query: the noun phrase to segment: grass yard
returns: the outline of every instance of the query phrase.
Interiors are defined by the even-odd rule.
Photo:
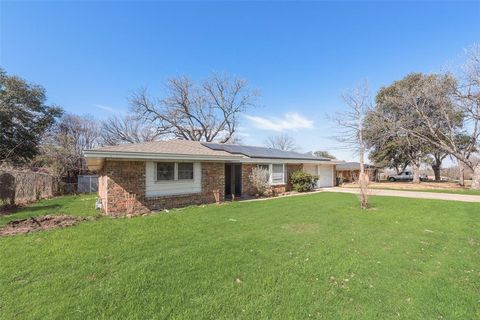
[[[404,182],[400,181],[394,182],[389,182],[384,181],[380,182],[370,182],[370,188],[375,189],[393,190],[404,191],[426,192],[441,193],[459,194],[472,195],[480,195],[480,190],[475,190],[468,187],[464,188],[458,186],[458,184],[449,182],[423,182],[419,184],[415,184],[411,182]],[[341,186],[347,188],[358,188],[358,184],[354,183],[348,183]]]
[[[468,189],[463,189],[457,188],[459,189],[408,189],[385,187],[387,188],[376,187],[372,188],[375,189],[393,190],[402,191],[407,191],[422,192],[441,193],[454,194],[475,195],[480,195],[480,190]]]
[[[312,195],[284,198],[267,201],[232,203],[220,206],[193,207],[167,213],[129,219],[103,218],[82,223],[74,227],[0,238],[0,319],[56,318],[61,319],[113,318],[164,319],[467,319],[480,319],[480,205],[469,203],[382,197],[372,197],[373,210],[359,211],[356,196],[349,194],[320,193]],[[93,196],[61,198],[42,202],[15,214],[17,218],[54,212],[95,216]]]
[[[4,213],[0,212],[0,228],[11,221],[46,215],[59,215],[64,214],[78,216],[93,216],[98,215],[94,208],[96,195],[94,194],[79,196],[79,195],[59,197],[43,200],[31,205],[26,208],[21,208],[12,212],[7,215]]]

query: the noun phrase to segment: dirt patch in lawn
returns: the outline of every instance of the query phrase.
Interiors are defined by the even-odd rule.
[[[18,234],[23,234],[38,231],[56,228],[62,228],[69,227],[74,225],[80,221],[85,220],[85,218],[65,215],[47,215],[45,216],[37,217],[26,219],[13,221],[9,223],[0,229],[0,236],[6,236]]]

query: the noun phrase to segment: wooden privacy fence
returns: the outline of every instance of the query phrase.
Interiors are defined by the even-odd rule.
[[[0,170],[0,208],[4,206],[9,206],[25,204],[54,196],[61,193],[61,187],[58,178],[55,177],[48,174],[28,171]]]

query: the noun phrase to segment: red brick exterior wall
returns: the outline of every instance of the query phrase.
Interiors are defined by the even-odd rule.
[[[253,168],[256,168],[258,164],[242,164],[242,194],[247,196],[251,196],[255,195],[255,189],[251,183],[250,179],[250,175]],[[293,190],[290,182],[290,177],[293,172],[302,170],[303,166],[302,164],[287,164],[287,184],[275,185],[271,186],[271,190],[273,194],[279,194],[288,191]]]
[[[146,185],[146,161],[122,161],[106,160],[103,168],[99,174],[99,196],[102,201],[102,208],[107,215],[112,215],[116,216],[129,214],[136,215],[145,213],[151,210],[159,210],[198,204],[215,203],[214,191],[219,190],[219,200],[224,201],[225,181],[224,163],[203,162],[201,165],[201,182],[202,188],[200,193],[170,196],[154,197],[145,197]],[[253,196],[255,191],[250,181],[250,175],[252,170],[258,164],[242,164],[242,195],[249,196]],[[302,170],[302,164],[287,164],[287,184],[277,185],[272,186],[271,190],[274,195],[282,193],[291,190],[290,176],[294,171]]]
[[[146,167],[146,161],[120,161],[106,160],[99,179],[99,196],[102,201],[102,205],[104,212],[108,215],[121,215],[130,214],[137,215],[153,210],[167,209],[195,204],[211,203],[215,202],[214,190],[219,190],[220,202],[224,200],[224,164],[220,163],[202,162],[201,167],[202,175],[201,179],[202,191],[199,193],[183,195],[158,197],[145,197],[146,179],[145,173]]]
[[[257,167],[257,164],[242,164],[242,197],[243,195],[247,196],[251,196],[255,195],[256,191],[251,182],[250,177],[252,170]]]
[[[100,173],[99,186],[99,196],[101,197],[103,210],[108,215],[140,214],[150,211],[145,204],[145,161],[118,161],[106,160],[103,168]],[[132,198],[134,195],[135,199]]]

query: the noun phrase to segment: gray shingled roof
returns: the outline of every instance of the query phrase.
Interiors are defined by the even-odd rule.
[[[203,145],[199,142],[195,141],[175,140],[171,141],[156,141],[133,144],[124,144],[113,146],[108,146],[92,150],[92,151],[109,152],[121,152],[144,153],[159,153],[170,154],[193,155],[220,156],[224,157],[227,156],[231,156],[233,155],[225,151],[214,150]]]
[[[211,156],[241,158],[286,159],[296,160],[331,161],[331,159],[319,157],[310,154],[306,154],[290,151],[286,151],[264,147],[249,146],[229,144],[210,143],[194,141],[176,140],[171,141],[158,141],[133,144],[124,144],[113,146],[107,146],[92,150],[86,150],[88,156],[89,151],[95,152],[116,153],[137,153],[160,154],[182,155]]]
[[[336,169],[336,170],[340,171],[347,170],[360,170],[360,163],[358,162],[345,162],[347,163],[337,164]],[[367,164],[365,164],[365,168],[370,169],[376,168],[375,167],[375,166]]]

